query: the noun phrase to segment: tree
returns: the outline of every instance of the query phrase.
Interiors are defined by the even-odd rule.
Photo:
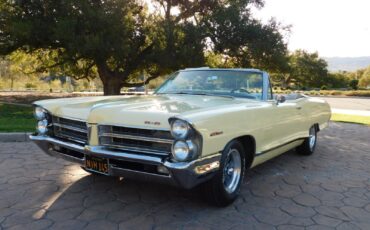
[[[365,71],[363,73],[359,81],[359,86],[365,88],[369,87],[370,85],[370,66],[368,67],[367,67]]]
[[[284,61],[286,48],[281,31],[283,27],[274,21],[264,24],[252,18],[250,11],[250,5],[263,7],[263,0],[214,0],[210,1],[190,0],[152,0],[151,10],[144,1],[132,0],[20,0],[2,0],[0,4],[0,54],[6,55],[16,51],[22,51],[36,56],[41,62],[34,72],[43,72],[47,71],[60,72],[78,79],[99,77],[103,83],[105,95],[119,94],[122,87],[138,86],[148,82],[157,77],[179,68],[201,66],[206,62],[205,51],[210,51],[228,58],[235,59],[238,66],[249,67],[253,66],[268,69],[279,69]],[[142,72],[148,75],[145,82],[139,79]]]
[[[350,79],[349,85],[352,89],[357,90],[358,88],[359,80],[353,79],[351,81]]]
[[[349,82],[349,80],[345,73],[339,72],[335,72],[337,73],[328,73],[328,77],[326,79],[325,85],[326,85],[330,88],[345,88],[348,86]]]
[[[290,83],[294,82],[297,86],[306,87],[315,87],[319,88],[323,85],[327,83],[328,79],[328,75],[327,64],[324,59],[319,58],[318,53],[309,53],[303,50],[297,50],[288,56],[289,62],[289,66],[286,72],[277,76],[278,80],[282,82],[283,87],[289,86]]]
[[[33,64],[35,60],[31,57],[20,52],[13,52],[12,54],[7,56],[0,59],[0,78],[4,81],[8,80],[10,84],[9,83],[9,87],[12,91],[15,87],[15,83],[19,81],[21,78],[25,76],[25,72],[31,68],[32,68]]]

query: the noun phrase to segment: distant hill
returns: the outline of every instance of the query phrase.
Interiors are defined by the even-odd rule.
[[[322,58],[325,59],[328,63],[328,67],[329,71],[333,72],[341,70],[344,71],[354,71],[358,69],[367,68],[370,64],[370,56],[366,56],[368,57],[326,57]]]

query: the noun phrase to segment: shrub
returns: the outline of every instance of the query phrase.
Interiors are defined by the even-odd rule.
[[[327,90],[327,86],[326,85],[322,85],[324,86],[321,86],[321,90]]]
[[[349,85],[352,89],[357,90],[358,88],[359,80],[353,79],[349,82]]]
[[[334,91],[330,91],[330,95],[342,95],[342,92],[341,91],[337,91],[333,90]]]
[[[370,97],[370,90],[363,90],[359,91],[349,91],[345,92],[345,95],[348,96],[357,96]]]
[[[38,87],[34,84],[30,83],[26,83],[25,86],[26,89],[34,89]]]

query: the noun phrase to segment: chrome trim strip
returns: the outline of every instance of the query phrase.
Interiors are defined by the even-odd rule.
[[[158,165],[162,163],[162,159],[160,157],[148,156],[144,155],[132,154],[128,153],[111,151],[99,146],[85,146],[84,150],[88,152],[92,155],[101,156],[101,157],[119,159],[130,161],[148,163]]]
[[[280,148],[292,143],[306,139],[307,138],[298,138],[293,140],[292,140],[280,145],[274,147],[270,149],[256,153],[255,156],[260,156],[267,153]]]
[[[269,100],[268,99],[269,83],[269,76],[266,72],[262,72],[263,80],[262,96],[262,100],[265,101]]]
[[[80,138],[73,137],[73,138],[69,136],[60,134],[61,133],[56,133],[58,134],[54,134],[54,136],[62,138],[70,141],[77,142],[81,144],[86,144],[87,140],[84,140]]]
[[[168,167],[166,168],[181,170],[189,168],[189,167],[199,165],[200,163],[202,164],[209,163],[215,161],[220,161],[221,159],[221,152],[219,152],[217,153],[203,157],[204,158],[199,158],[190,162],[170,162],[168,161],[164,162],[164,166]]]
[[[75,121],[87,123],[87,121],[82,119],[69,117],[67,116],[63,116],[65,115],[61,116],[54,114],[49,114],[52,116],[56,118],[61,118]]]
[[[51,143],[54,144],[67,148],[69,148],[73,150],[78,151],[83,153],[84,151],[84,147],[80,145],[73,143],[59,140],[51,137],[45,136],[37,136],[31,135],[29,136],[30,140],[37,141],[46,141]]]
[[[82,133],[86,133],[87,135],[87,128],[86,130],[84,129],[78,128],[73,126],[61,124],[59,123],[51,123],[55,126],[71,130]]]
[[[145,125],[141,126],[137,126],[122,124],[106,123],[100,123],[96,126],[98,126],[98,130],[100,126],[113,126],[125,128],[129,128],[142,129],[147,130],[164,131],[170,131],[170,128],[153,127],[143,126]]]
[[[130,147],[122,145],[106,144],[101,144],[101,146],[103,146],[107,148],[111,148],[119,150],[128,151],[132,151],[142,153],[152,154],[157,155],[165,156],[169,156],[170,152],[156,151],[151,149],[138,147]]]
[[[110,167],[111,169],[120,171],[125,172],[129,172],[136,173],[144,175],[148,175],[153,176],[160,177],[168,179],[172,179],[171,178],[170,174],[168,175],[151,173],[147,172],[134,170],[130,169],[123,168],[112,166],[114,165],[110,165]]]
[[[109,137],[125,139],[135,140],[151,142],[164,143],[168,144],[172,144],[174,141],[175,140],[168,139],[156,138],[140,136],[141,135],[136,136],[132,135],[121,134],[109,133],[104,133],[99,135],[99,139],[101,137]]]

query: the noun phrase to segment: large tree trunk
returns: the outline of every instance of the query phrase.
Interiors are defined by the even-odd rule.
[[[119,95],[122,87],[122,78],[118,76],[115,76],[115,74],[108,70],[106,66],[104,65],[98,65],[98,70],[99,76],[103,84],[104,95]]]
[[[120,84],[117,83],[111,79],[105,82],[103,82],[104,95],[119,95],[120,93],[121,88],[122,88]]]

